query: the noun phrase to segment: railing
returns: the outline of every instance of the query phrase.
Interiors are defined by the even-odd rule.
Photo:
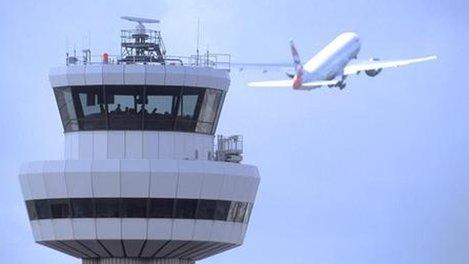
[[[227,137],[221,135],[217,135],[217,141],[215,155],[215,161],[221,161],[238,163],[242,161],[243,157],[242,158],[243,148],[243,139],[241,135],[235,135]]]
[[[89,51],[83,51],[83,56],[81,57],[74,55],[66,54],[66,65],[91,65],[114,64],[140,64],[177,65],[197,67],[208,67],[218,69],[231,70],[231,54],[224,54],[206,53],[198,55],[184,56],[180,56],[170,55],[164,56],[164,63],[155,61],[141,62],[136,62],[122,61],[122,56],[118,55],[110,55],[106,53],[100,56],[96,55],[91,55]]]

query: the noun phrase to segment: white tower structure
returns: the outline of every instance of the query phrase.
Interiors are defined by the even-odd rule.
[[[203,56],[171,57],[166,55],[160,31],[146,29],[142,24],[158,22],[154,20],[124,17],[139,24],[135,30],[122,30],[121,56],[113,58],[104,53],[100,61],[93,61],[89,50],[84,51],[83,59],[67,55],[67,65],[51,69],[49,77],[56,99],[64,129],[65,141],[64,159],[23,163],[19,176],[34,238],[37,243],[81,259],[88,264],[152,263],[167,264],[188,264],[238,246],[243,242],[260,180],[256,166],[241,164],[242,140],[241,136],[219,137],[215,148],[214,136],[224,99],[230,83],[228,68],[220,69],[221,55],[207,54]]]

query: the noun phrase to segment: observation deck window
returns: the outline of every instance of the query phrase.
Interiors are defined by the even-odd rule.
[[[65,218],[142,218],[183,219],[200,219],[226,221],[244,223],[248,223],[253,203],[235,201],[177,198],[58,198],[56,199],[46,199],[28,200],[26,203],[30,220]]]
[[[174,204],[175,199],[161,198],[159,199],[150,199],[150,204],[149,217],[152,218],[172,218],[173,216]]]
[[[108,85],[106,86],[78,86],[54,88],[55,95],[65,132],[88,130],[149,130],[194,132],[208,134],[214,134],[223,95],[223,91],[214,89],[196,87],[125,85]]]
[[[79,129],[77,121],[77,117],[73,101],[72,93],[71,88],[67,87],[69,88],[55,89],[54,88],[54,92],[56,99],[59,111],[64,128],[65,131],[75,131]]]
[[[197,200],[193,199],[178,199],[176,203],[176,209],[175,218],[188,219],[195,219],[197,206]]]
[[[145,218],[147,213],[147,199],[143,198],[122,198],[122,210],[121,208],[122,213],[121,217],[130,217]]]
[[[84,198],[76,198],[71,200],[71,208],[72,216],[79,217],[86,217],[94,214],[94,207],[93,200]]]
[[[97,198],[93,201],[95,202],[96,210],[96,215],[99,215],[103,217],[119,217],[120,213],[120,208],[119,199],[107,198]]]
[[[80,126],[84,128],[84,130],[95,129],[104,129],[106,122],[106,111],[103,90],[98,87],[84,87],[77,92],[80,103],[77,107],[78,113],[80,113],[78,117],[78,122]]]
[[[143,87],[138,87],[128,86],[123,89],[119,87],[114,87],[110,86],[105,88],[106,97],[108,112],[108,119],[109,129],[114,130],[123,130],[129,127],[141,127],[142,123],[144,106],[143,93]]]
[[[51,214],[52,218],[66,218],[70,217],[70,210],[69,201],[66,199],[55,199],[48,202],[51,210]]]
[[[195,131],[202,133],[210,133],[213,128],[213,123],[217,118],[218,112],[222,99],[222,93],[216,90],[212,90],[208,89],[205,93],[201,108],[199,117],[199,121],[197,124]]]
[[[144,130],[173,130],[175,120],[176,116],[176,111],[179,100],[180,93],[180,89],[171,89],[159,87],[146,87],[145,96],[145,106],[146,111],[144,113]]]

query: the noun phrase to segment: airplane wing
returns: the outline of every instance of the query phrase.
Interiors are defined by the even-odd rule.
[[[292,68],[294,67],[292,63],[253,63],[247,62],[249,63],[241,62],[231,62],[230,65],[236,67],[249,67],[256,68],[269,67],[288,68]]]
[[[248,83],[248,86],[251,87],[290,87],[290,89],[293,85],[293,80],[289,79],[290,80],[280,80],[266,81],[252,82]]]
[[[291,88],[293,85],[293,80],[289,79],[290,80],[282,80],[268,81],[252,82],[248,83],[248,86],[253,87],[287,87]],[[324,80],[322,81],[318,81],[308,82],[302,83],[302,87],[307,87],[311,88],[329,85],[335,85],[340,81],[338,80]]]
[[[254,63],[233,62],[229,63],[231,70],[245,71],[243,70],[252,70],[256,71],[259,70],[265,73],[265,72],[274,71],[287,71],[289,72],[294,70],[294,67],[292,63]]]
[[[417,63],[433,60],[437,58],[436,56],[427,56],[429,57],[424,57],[412,59],[402,60],[394,60],[372,61],[355,64],[349,65],[344,68],[344,75],[351,75],[356,74],[362,71],[371,70],[377,70],[387,68],[399,67]]]

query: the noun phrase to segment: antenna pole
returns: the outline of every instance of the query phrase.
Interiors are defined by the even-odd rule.
[[[88,44],[87,42],[88,46],[87,49],[90,49],[91,47],[91,34],[89,30],[88,30],[87,34],[88,32],[87,36],[88,34]]]
[[[199,43],[200,27],[200,18],[197,18],[197,35],[196,52],[196,64],[198,67],[199,63]]]
[[[69,53],[69,41],[68,34],[65,39],[66,45],[66,52]]]

